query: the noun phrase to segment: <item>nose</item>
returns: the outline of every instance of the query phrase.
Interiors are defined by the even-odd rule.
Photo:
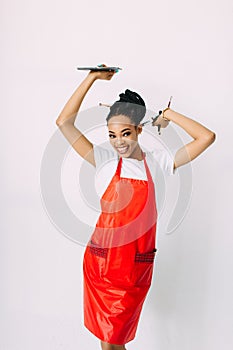
[[[123,141],[121,137],[117,137],[115,140],[115,145],[117,146],[121,146],[125,144],[124,139]]]

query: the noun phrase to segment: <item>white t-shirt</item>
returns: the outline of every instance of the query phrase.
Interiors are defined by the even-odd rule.
[[[118,156],[117,152],[113,149],[108,149],[98,145],[94,145],[94,157],[96,165],[96,169],[95,184],[97,193],[101,197],[111,180],[116,171],[118,163]],[[162,175],[175,175],[177,169],[174,169],[174,159],[176,148],[169,151],[165,149],[156,149],[152,151],[148,151],[144,149],[140,146],[146,155],[146,161],[150,171],[153,180],[156,185],[158,177]],[[122,165],[121,172],[120,176],[123,177],[136,179],[147,180],[145,165],[143,160],[139,160],[131,158],[126,158],[122,157]]]

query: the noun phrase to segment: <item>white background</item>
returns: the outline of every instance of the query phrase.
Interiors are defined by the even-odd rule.
[[[161,1],[83,1],[56,1],[10,0],[1,2],[1,226],[1,327],[0,350],[21,350],[100,349],[99,340],[83,327],[82,312],[82,256],[85,249],[60,233],[50,220],[43,206],[40,193],[40,165],[47,143],[57,129],[55,121],[65,103],[87,73],[76,71],[76,66],[93,65],[103,63],[124,68],[110,81],[97,81],[87,95],[82,106],[82,111],[101,102],[109,103],[116,100],[118,93],[127,88],[137,91],[145,98],[148,107],[156,110],[167,104],[168,98],[173,95],[173,109],[198,121],[216,133],[216,141],[199,157],[193,161],[193,192],[190,208],[182,223],[172,235],[166,235],[161,229],[158,239],[159,251],[155,265],[154,280],[142,313],[136,338],[127,345],[127,349],[194,350],[207,350],[232,349],[233,344],[232,329],[233,321],[232,242],[232,98],[232,40],[233,4],[231,0]],[[187,143],[191,140],[180,127],[174,126]],[[80,161],[79,155],[75,153],[76,162]]]

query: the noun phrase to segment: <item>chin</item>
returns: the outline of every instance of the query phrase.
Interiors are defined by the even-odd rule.
[[[123,158],[130,158],[131,154],[120,154],[118,153],[119,156]]]

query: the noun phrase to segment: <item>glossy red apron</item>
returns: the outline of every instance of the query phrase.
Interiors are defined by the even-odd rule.
[[[155,246],[156,238],[156,232],[157,212],[154,186],[144,153],[143,157],[148,181],[129,178],[120,177],[122,162],[122,158],[119,159],[116,171],[111,181],[101,199],[101,212],[94,231],[84,253],[83,266],[84,288],[83,292],[84,308],[84,326],[101,340],[113,344],[122,345],[132,340],[135,336],[142,307],[146,296],[151,284],[154,258],[157,250]]]

